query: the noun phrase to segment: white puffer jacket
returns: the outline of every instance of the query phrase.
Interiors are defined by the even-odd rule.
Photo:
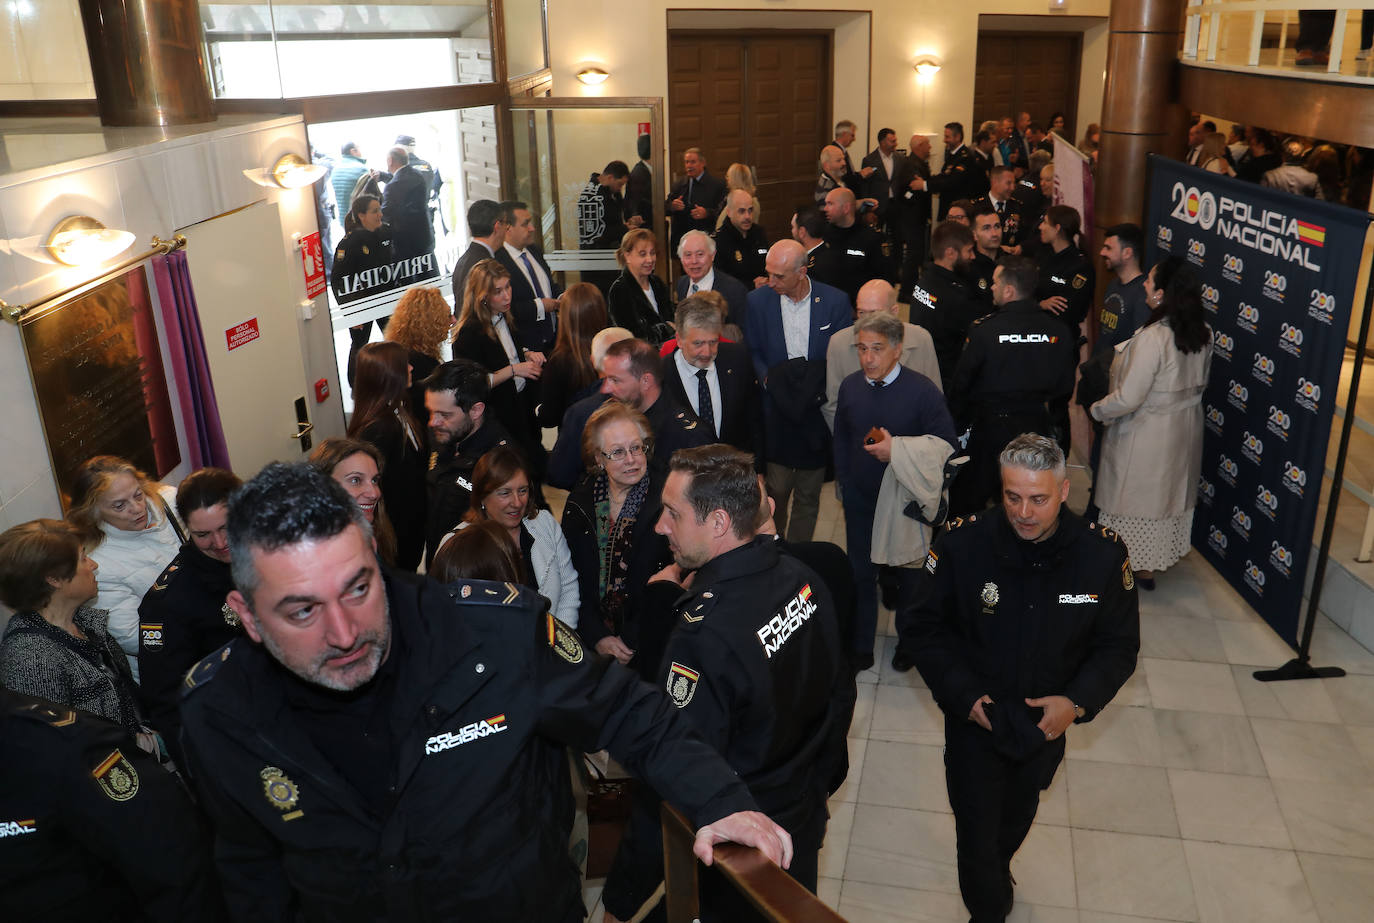
[[[103,541],[88,555],[98,566],[96,577],[99,593],[89,607],[108,611],[108,631],[127,655],[134,680],[138,681],[139,620],[138,609],[144,595],[178,552],[181,542],[161,503],[156,497],[148,497],[149,526],[140,532],[124,531],[102,523]],[[170,487],[162,487],[159,492],[174,517],[176,490]]]
[[[539,593],[549,599],[551,613],[569,627],[576,628],[579,620],[580,592],[578,574],[573,564],[569,547],[558,522],[550,511],[542,509],[534,519],[525,519],[522,524],[534,540],[531,549],[532,578]],[[441,548],[457,531],[466,527],[467,523],[461,521],[455,530],[446,534],[439,544]]]

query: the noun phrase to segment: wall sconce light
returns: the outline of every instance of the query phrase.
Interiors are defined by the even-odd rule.
[[[294,189],[310,186],[325,176],[326,168],[322,165],[314,164],[293,153],[288,153],[277,160],[273,167],[247,169],[242,171],[245,176],[259,185],[270,188],[274,187]]]
[[[128,249],[135,242],[135,235],[128,231],[108,228],[96,219],[82,215],[66,217],[52,229],[44,246],[54,259],[67,265],[78,266],[104,262]]]
[[[609,78],[610,74],[605,70],[598,66],[589,64],[582,67],[577,71],[576,76],[579,82],[585,85],[594,86],[602,84]]]
[[[1050,12],[1064,12],[1067,8],[1067,0],[1049,0],[1048,6]]]
[[[924,78],[929,78],[935,75],[941,68],[941,62],[933,56],[926,56],[917,60],[914,64],[914,68],[918,75]]]

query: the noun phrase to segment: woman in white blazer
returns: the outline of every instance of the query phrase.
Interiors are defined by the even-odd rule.
[[[531,481],[526,463],[516,448],[501,444],[483,455],[472,473],[472,505],[459,529],[472,522],[491,521],[503,527],[519,550],[524,570],[524,585],[536,590],[549,600],[552,614],[570,627],[577,628],[580,600],[578,574],[573,565],[568,544],[557,521],[549,511],[537,509],[530,501]],[[451,532],[440,544],[440,548],[452,537]]]
[[[139,622],[138,609],[144,595],[176,555],[185,539],[185,532],[174,511],[176,489],[158,484],[124,458],[106,455],[91,458],[80,467],[74,483],[68,519],[80,532],[90,558],[98,565],[97,580],[99,591],[90,608],[108,611],[108,631],[127,656],[134,681],[138,681]]]

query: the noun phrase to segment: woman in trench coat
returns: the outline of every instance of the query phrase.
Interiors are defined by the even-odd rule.
[[[1205,321],[1200,280],[1190,266],[1174,256],[1155,265],[1144,284],[1151,317],[1133,337],[1115,347],[1108,396],[1090,406],[1091,417],[1106,424],[1096,490],[1101,523],[1119,533],[1127,545],[1136,579],[1143,589],[1154,589],[1154,572],[1167,569],[1188,552],[1201,462],[1203,427],[1201,400],[1210,368],[1212,334]]]

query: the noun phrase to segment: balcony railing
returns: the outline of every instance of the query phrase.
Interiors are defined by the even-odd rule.
[[[1290,76],[1374,84],[1374,58],[1358,59],[1361,15],[1374,16],[1374,6],[1367,0],[1189,0],[1184,45],[1180,58],[1186,63],[1237,70],[1251,70]],[[1334,11],[1334,21],[1329,46],[1329,60],[1320,66],[1297,66],[1296,45],[1299,29],[1299,12]]]

